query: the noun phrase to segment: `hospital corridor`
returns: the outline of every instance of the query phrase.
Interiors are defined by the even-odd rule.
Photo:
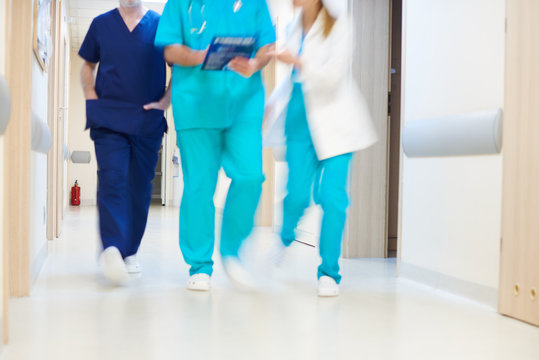
[[[535,20],[539,2],[531,0],[0,0],[0,360],[107,360],[111,359],[262,360],[358,360],[539,360],[539,146],[539,105],[535,99],[539,89],[539,25]]]

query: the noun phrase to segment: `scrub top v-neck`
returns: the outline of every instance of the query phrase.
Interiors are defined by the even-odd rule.
[[[129,30],[117,8],[95,18],[90,27],[79,52],[80,56],[85,60],[92,63],[99,63],[95,87],[99,99],[87,101],[87,128],[105,128],[134,135],[150,135],[167,125],[162,111],[157,110],[143,111],[143,105],[160,100],[165,91],[166,81],[166,66],[163,55],[163,49],[154,47],[155,36],[159,20],[159,15],[149,9],[132,31]]]
[[[201,70],[201,66],[187,67],[175,65],[173,70],[172,85],[172,100],[176,130],[199,128],[226,128],[238,120],[262,121],[265,94],[260,71],[247,79],[232,71],[209,71]],[[275,30],[271,19],[266,0],[168,0],[161,18],[155,41],[156,46],[183,45],[195,50],[205,50],[216,36],[256,37],[256,50],[266,45],[274,43],[276,39]]]

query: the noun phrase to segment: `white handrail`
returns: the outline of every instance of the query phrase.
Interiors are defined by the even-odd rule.
[[[431,119],[409,121],[403,130],[402,141],[404,152],[407,157],[439,157],[499,154],[502,149],[503,113],[501,109],[490,110],[454,115]]]

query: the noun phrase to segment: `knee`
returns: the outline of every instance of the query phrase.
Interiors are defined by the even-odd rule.
[[[114,192],[118,192],[127,187],[127,177],[125,172],[118,169],[107,169],[105,170],[98,170],[99,190],[107,192],[111,191]]]
[[[247,188],[251,189],[260,190],[261,192],[263,182],[265,181],[265,176],[261,173],[258,174],[254,173],[252,174],[244,174],[240,175],[236,174],[231,177],[232,183],[233,183],[243,188]]]
[[[210,186],[198,183],[191,184],[185,183],[182,195],[182,203],[193,203],[206,204],[210,202],[213,203],[213,199],[215,188]]]

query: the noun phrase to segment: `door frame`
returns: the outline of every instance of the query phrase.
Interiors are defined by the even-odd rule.
[[[31,94],[29,90],[32,85],[32,62],[34,58],[32,47],[33,33],[33,0],[8,0],[7,22],[8,26],[7,32],[6,73],[12,96],[11,122],[4,136],[4,153],[9,155],[4,158],[4,173],[11,175],[4,178],[4,239],[11,239],[4,242],[8,268],[9,280],[9,289],[7,293],[11,296],[28,296],[30,292],[30,228],[27,223],[30,216],[30,194],[31,132]]]
[[[52,145],[48,153],[47,160],[47,214],[46,231],[48,240],[52,240],[56,238],[57,230],[57,213],[56,209],[58,172],[57,165],[57,148],[56,144],[57,132],[58,104],[57,90],[58,84],[57,80],[58,68],[58,54],[57,50],[59,29],[57,20],[59,15],[57,1],[51,1],[51,27],[54,51],[52,53],[49,70],[48,107],[48,125],[51,130],[52,140]]]
[[[505,118],[503,140],[503,176],[502,229],[500,252],[500,270],[498,296],[498,311],[502,314],[539,326],[539,264],[537,260],[539,245],[536,240],[539,233],[539,226],[536,220],[536,214],[539,209],[539,190],[536,184],[539,172],[539,167],[536,154],[539,150],[536,139],[532,137],[539,131],[539,127],[535,120],[539,114],[539,107],[535,104],[533,96],[539,89],[539,85],[529,79],[536,79],[539,73],[534,65],[539,57],[539,46],[535,45],[539,30],[535,17],[539,6],[535,0],[507,0],[506,6],[505,90],[504,111]]]
[[[64,199],[66,195],[64,185],[64,171],[65,167],[64,154],[64,142],[65,124],[64,120],[68,113],[68,108],[69,100],[66,96],[66,89],[68,82],[66,76],[66,68],[70,65],[65,63],[67,59],[66,48],[66,37],[63,30],[62,21],[64,17],[63,4],[63,0],[56,0],[57,12],[57,17],[54,19],[55,27],[59,30],[55,39],[55,48],[57,56],[57,72],[54,80],[57,85],[54,90],[57,104],[55,121],[56,123],[56,135],[53,139],[53,145],[56,149],[56,168],[57,172],[56,179],[56,195],[55,204],[56,218],[55,235],[58,239],[61,235],[64,212]]]
[[[68,99],[65,95],[65,88],[68,84],[66,68],[70,66],[66,61],[66,50],[67,36],[62,25],[64,13],[62,0],[52,0],[51,5],[51,27],[54,50],[51,57],[49,72],[49,86],[48,90],[49,104],[48,122],[52,136],[52,146],[48,153],[47,172],[47,240],[53,240],[61,235],[62,223],[64,212],[64,197],[67,196],[64,186],[64,169],[65,165],[64,158],[64,117],[67,113]]]
[[[405,115],[406,93],[405,91],[406,87],[406,70],[407,48],[407,18],[408,0],[402,0],[402,31],[401,38],[402,42],[401,49],[401,91],[400,102],[401,120],[400,118],[401,126],[401,137],[402,135],[402,129],[404,128],[405,120],[404,113]],[[399,159],[399,184],[398,217],[398,228],[397,251],[397,275],[400,275],[400,270],[402,258],[403,220],[403,206],[404,198],[403,200],[404,188],[404,163],[405,157],[401,144]]]

